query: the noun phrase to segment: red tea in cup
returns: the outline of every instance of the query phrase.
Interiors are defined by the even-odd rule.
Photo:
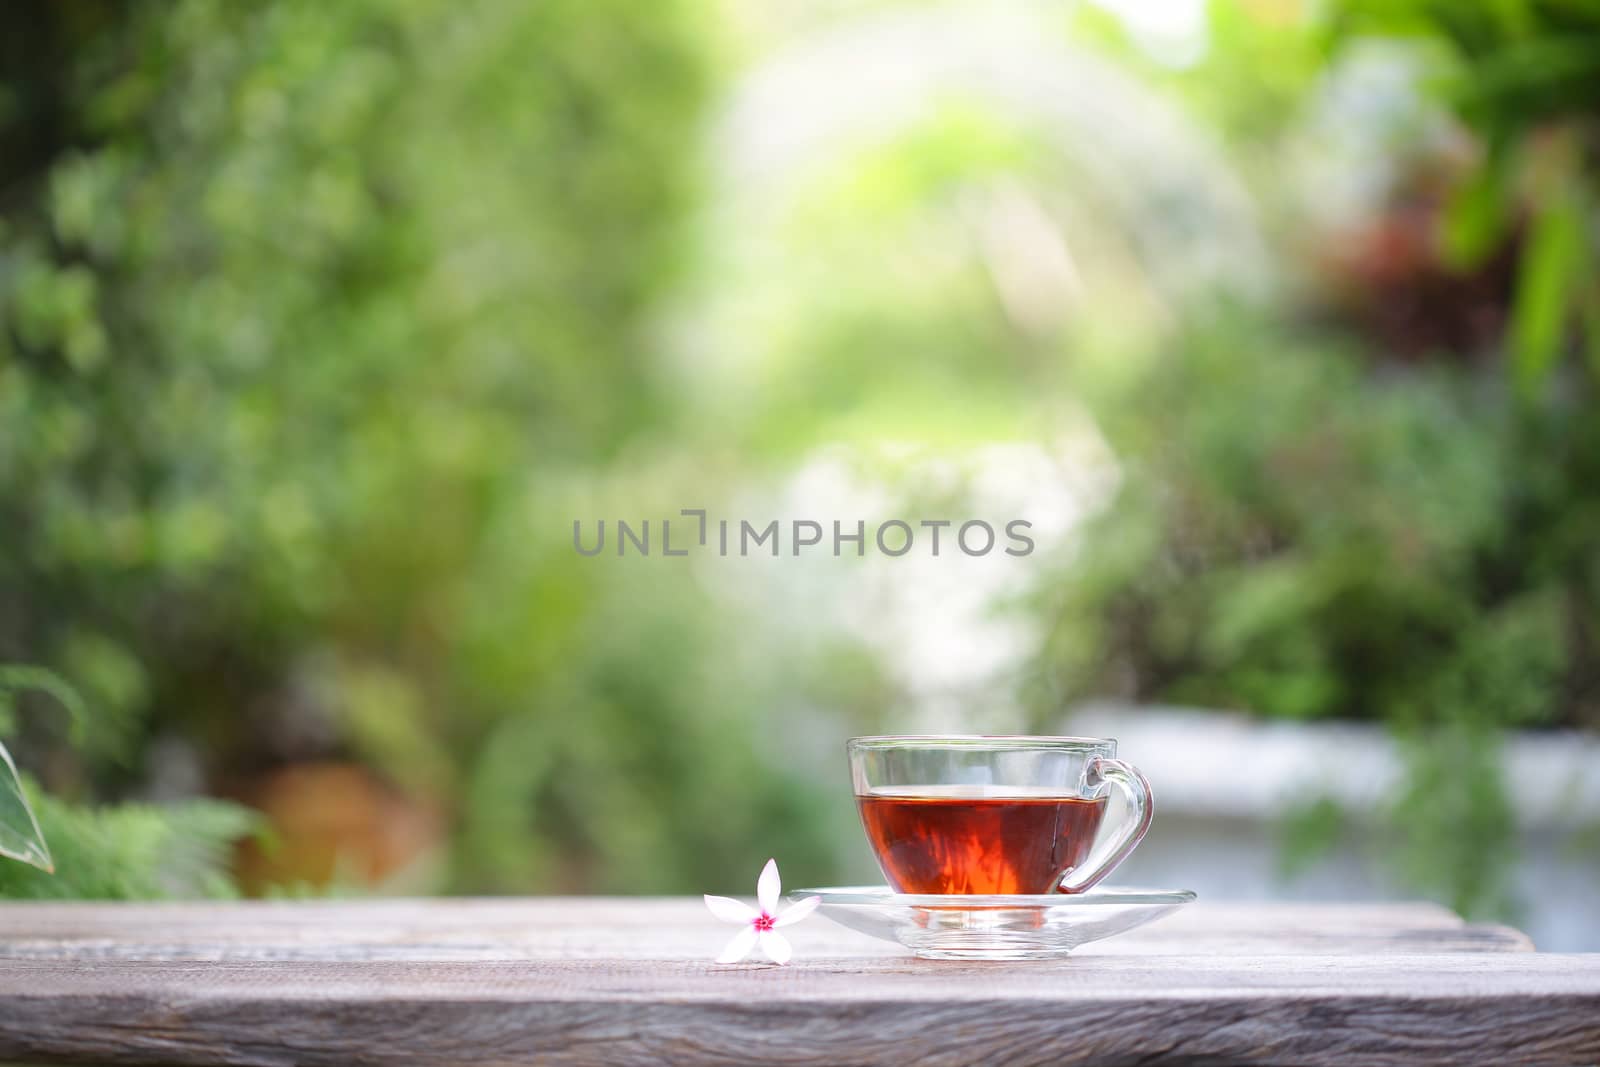
[[[1094,845],[1106,808],[1106,797],[1065,796],[1013,787],[1004,795],[990,795],[983,788],[952,786],[899,787],[883,787],[856,798],[868,840],[890,885],[898,892],[925,894],[1041,894],[1053,892],[1063,877],[1081,865]]]

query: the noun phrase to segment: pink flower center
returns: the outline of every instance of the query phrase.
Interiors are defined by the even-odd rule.
[[[774,918],[763,911],[758,917],[753,920],[754,927],[759,931],[769,931],[773,929],[774,923]]]

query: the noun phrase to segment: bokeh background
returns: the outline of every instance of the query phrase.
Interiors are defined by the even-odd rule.
[[[1600,395],[1600,5],[1576,0],[1128,0],[1026,4],[723,0],[284,0],[276,3],[59,1],[0,5],[0,700],[0,733],[23,773],[59,869],[0,863],[0,894],[22,896],[745,891],[769,854],[794,886],[873,878],[848,793],[841,742],[858,732],[1108,732],[1156,781],[1157,827],[1118,879],[1190,886],[1217,897],[1424,897],[1528,927],[1542,947],[1600,950]],[[1028,518],[1040,545],[1032,556],[580,557],[572,522],[659,519],[696,506],[733,519]]]

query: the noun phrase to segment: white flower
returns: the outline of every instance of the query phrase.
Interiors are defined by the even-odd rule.
[[[790,943],[776,929],[799,921],[810,915],[820,903],[820,896],[811,896],[794,903],[779,914],[778,903],[781,888],[779,872],[775,860],[769,859],[759,876],[757,888],[758,911],[733,898],[711,895],[703,896],[707,907],[718,919],[743,926],[717,958],[716,963],[735,963],[745,958],[758,943],[763,953],[776,964],[787,964],[792,954]]]

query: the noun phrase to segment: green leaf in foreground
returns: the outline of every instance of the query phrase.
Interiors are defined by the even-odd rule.
[[[0,743],[0,855],[12,858],[49,872],[54,870],[52,857],[8,750]]]

